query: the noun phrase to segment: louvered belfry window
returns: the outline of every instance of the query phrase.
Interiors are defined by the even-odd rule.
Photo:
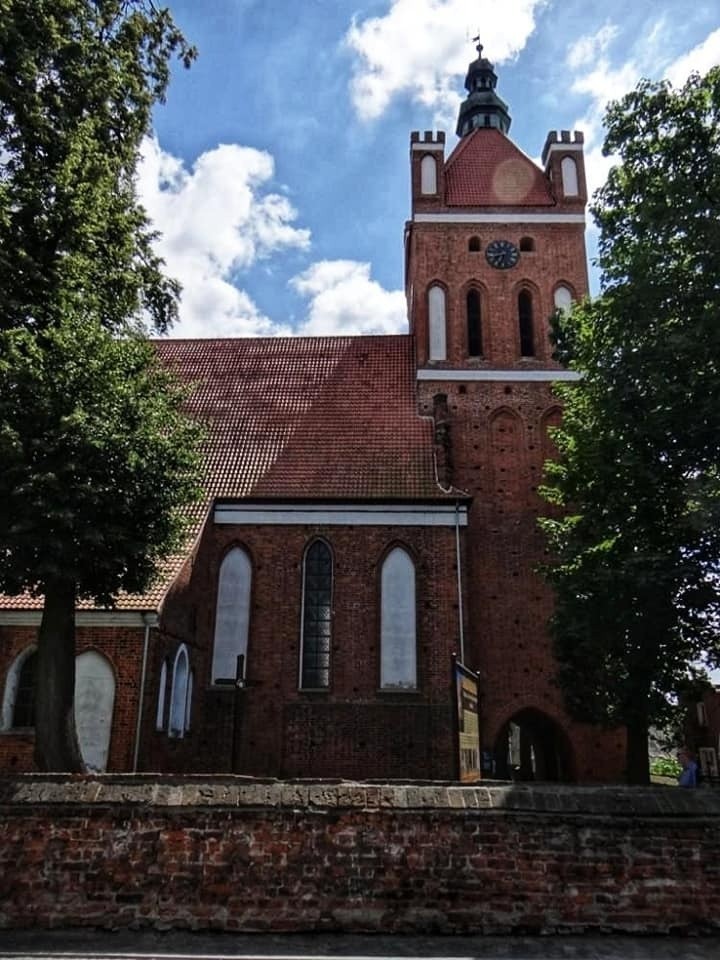
[[[308,689],[328,688],[330,681],[330,655],[332,608],[332,556],[328,545],[318,539],[310,545],[305,556],[303,580],[302,654],[301,658],[300,687]]]
[[[471,357],[479,357],[483,355],[480,294],[477,290],[472,289],[468,291],[466,299],[467,309],[467,333],[468,355]]]
[[[529,291],[524,290],[519,293],[518,300],[518,312],[520,347],[520,355],[523,357],[533,357],[535,354],[533,320],[533,311],[532,296]]]

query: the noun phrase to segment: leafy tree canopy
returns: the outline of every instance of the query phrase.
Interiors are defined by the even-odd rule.
[[[74,611],[78,596],[111,605],[120,591],[143,591],[182,532],[182,512],[195,498],[199,433],[181,414],[182,392],[156,362],[153,348],[140,338],[145,326],[163,332],[176,316],[179,285],[163,275],[145,213],[137,201],[134,180],[142,138],[149,132],[152,107],[165,96],[172,56],[188,64],[194,55],[168,14],[148,0],[0,0],[0,464],[0,589],[14,594],[26,590],[45,597],[37,660],[36,762],[42,769],[81,770],[73,716],[75,646]]]
[[[720,558],[720,322],[720,68],[703,77],[692,76],[682,89],[647,81],[607,110],[605,152],[619,157],[605,185],[595,196],[593,211],[600,229],[599,262],[602,274],[602,296],[554,319],[557,358],[583,374],[578,384],[561,388],[565,409],[562,425],[554,432],[560,459],[547,467],[546,498],[563,509],[542,521],[557,561],[546,571],[558,595],[553,627],[561,683],[571,712],[582,719],[628,725],[628,776],[635,781],[647,780],[647,731],[649,722],[661,722],[676,691],[695,671],[693,664],[707,656],[711,662],[720,659],[718,569]]]
[[[68,580],[75,584],[78,596],[110,605],[119,592],[142,592],[156,573],[158,562],[179,545],[184,526],[183,509],[197,497],[198,428],[180,412],[185,394],[167,370],[159,365],[152,345],[138,337],[113,338],[96,322],[72,319],[40,333],[21,329],[0,333],[0,529],[2,536],[0,583],[10,594],[28,590],[43,594],[55,581]]]
[[[144,211],[136,202],[134,180],[141,140],[149,130],[153,105],[164,98],[169,79],[169,60],[177,54],[187,66],[195,55],[175,26],[168,11],[157,9],[150,0],[0,0],[0,329],[24,325],[42,328],[71,315],[93,316],[111,331],[123,328],[130,319],[145,319],[161,332],[175,319],[178,284],[162,275]]]

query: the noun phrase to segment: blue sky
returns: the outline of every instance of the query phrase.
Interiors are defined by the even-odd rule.
[[[156,111],[154,138],[146,143],[138,183],[141,198],[163,238],[157,244],[169,271],[184,284],[180,321],[171,335],[189,337],[252,335],[392,333],[406,330],[402,267],[403,226],[409,212],[408,147],[410,130],[445,129],[452,150],[456,114],[467,64],[476,55],[470,40],[478,31],[499,76],[498,92],[509,105],[513,120],[510,136],[530,157],[538,157],[548,129],[582,129],[586,137],[586,162],[592,188],[601,185],[608,164],[600,155],[604,103],[632,88],[641,77],[667,77],[680,84],[693,69],[702,73],[720,61],[720,15],[716,1],[611,0],[595,5],[583,0],[311,0],[295,3],[275,0],[168,0],[176,20],[200,54],[190,71],[176,70],[167,103]]]

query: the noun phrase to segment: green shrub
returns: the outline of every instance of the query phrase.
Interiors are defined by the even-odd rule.
[[[665,756],[661,756],[650,759],[650,775],[676,778],[680,775],[682,768],[680,764],[674,757]]]

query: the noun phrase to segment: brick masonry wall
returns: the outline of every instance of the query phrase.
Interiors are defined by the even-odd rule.
[[[549,383],[454,382],[419,382],[419,412],[432,415],[434,394],[445,393],[451,426],[452,479],[456,486],[472,495],[464,570],[464,593],[469,626],[466,646],[468,665],[481,676],[482,746],[492,750],[504,725],[521,710],[533,710],[549,718],[567,737],[569,778],[583,782],[610,782],[624,779],[624,730],[608,732],[571,721],[564,712],[561,692],[555,681],[555,663],[547,627],[553,604],[552,591],[537,569],[549,558],[537,518],[552,510],[537,492],[543,480],[543,465],[555,452],[547,430],[560,420],[560,407]]]
[[[554,311],[554,290],[559,284],[568,287],[579,300],[587,291],[587,270],[583,226],[579,224],[481,224],[413,223],[410,238],[408,275],[412,285],[411,326],[416,338],[418,366],[428,365],[427,312],[427,289],[438,281],[446,288],[447,361],[432,366],[469,369],[502,368],[530,369],[552,366],[548,319]],[[518,245],[522,237],[530,237],[535,243],[535,251],[521,253],[519,265],[508,271],[492,269],[485,260],[485,248],[494,239],[507,239]],[[468,358],[466,323],[466,294],[471,285],[481,291],[483,358]],[[536,357],[521,359],[517,311],[517,295],[522,288],[532,291]],[[473,252],[468,249],[469,239],[478,236],[483,250]]]
[[[133,753],[137,716],[144,635],[144,629],[136,627],[123,627],[79,626],[76,631],[76,645],[77,655],[89,650],[97,650],[108,660],[114,672],[116,685],[108,769],[125,773],[132,769]],[[0,773],[10,773],[33,770],[34,731],[0,731]],[[0,675],[1,695],[5,695],[5,684],[9,668],[22,651],[36,644],[37,630],[35,626],[0,626]]]
[[[238,772],[263,776],[364,777],[435,777],[446,779],[456,776],[456,751],[453,726],[452,654],[460,648],[454,527],[232,526],[207,526],[191,568],[189,563],[164,604],[160,636],[152,646],[146,691],[141,769],[180,772]],[[418,690],[405,692],[380,691],[380,569],[388,551],[399,544],[413,556],[416,570]],[[252,561],[251,611],[246,669],[247,688],[237,695],[233,749],[233,690],[210,686],[218,571],[224,555],[235,545],[246,550]],[[307,544],[322,536],[333,552],[333,612],[330,687],[325,691],[298,690],[303,558]],[[162,660],[171,667],[179,643],[187,643],[195,676],[191,730],[181,741],[154,729]]]
[[[0,783],[0,927],[145,927],[240,931],[353,931],[423,933],[596,932],[668,933],[718,931],[720,919],[720,792],[663,788],[474,787],[258,781],[241,778],[146,781],[115,777],[73,779],[30,777]]]

